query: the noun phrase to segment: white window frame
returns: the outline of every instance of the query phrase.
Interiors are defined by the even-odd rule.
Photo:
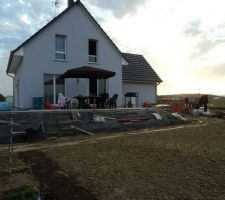
[[[66,35],[59,34],[55,34],[55,56],[55,60],[60,61],[66,61],[67,59],[67,52],[66,54],[67,50],[66,52],[67,46],[67,39]],[[65,51],[56,51],[56,40],[57,36],[64,37],[64,47]],[[64,55],[64,57],[65,59],[56,58],[58,57],[56,55],[59,54]]]
[[[88,42],[88,63],[98,63],[98,40],[94,39],[89,39]],[[90,55],[89,52],[89,41],[95,41],[96,43],[96,55]],[[96,61],[95,62],[90,60],[92,59],[90,58],[94,58]]]

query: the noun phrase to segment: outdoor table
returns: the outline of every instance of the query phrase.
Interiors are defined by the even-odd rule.
[[[85,108],[89,107],[88,101],[88,97],[86,96],[76,96],[72,98],[76,98],[78,101],[78,108]]]
[[[99,96],[76,96],[72,98],[76,98],[78,101],[78,108],[90,108],[90,104],[94,104],[98,107],[99,107],[98,103],[100,98],[102,97]]]

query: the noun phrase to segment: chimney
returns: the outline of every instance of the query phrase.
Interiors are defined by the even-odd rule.
[[[67,0],[68,8],[72,6],[74,2],[73,0]]]

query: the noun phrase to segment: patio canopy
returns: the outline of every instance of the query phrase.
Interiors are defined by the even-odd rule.
[[[63,74],[62,73],[61,77],[66,78],[91,78],[102,79],[109,78],[115,76],[116,73],[114,72],[102,69],[88,66],[83,66],[81,67],[80,67],[68,70]]]

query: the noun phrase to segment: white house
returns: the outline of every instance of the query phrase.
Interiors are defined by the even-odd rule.
[[[143,56],[132,54],[123,54],[108,36],[80,1],[73,2],[73,0],[68,0],[68,8],[56,17],[32,36],[11,52],[6,72],[13,76],[13,85],[14,107],[19,108],[31,108],[33,104],[33,97],[43,97],[52,103],[56,103],[58,93],[62,93],[67,97],[73,98],[74,96],[81,95],[88,96],[95,93],[97,95],[107,92],[110,97],[114,94],[119,94],[117,101],[118,106],[124,106],[124,95],[128,92],[134,92],[138,94],[137,106],[139,106],[145,101],[156,102],[157,86],[162,81],[144,58]],[[115,76],[105,79],[71,78],[64,79],[59,76],[70,69],[78,68],[83,66],[88,66],[115,72]]]

